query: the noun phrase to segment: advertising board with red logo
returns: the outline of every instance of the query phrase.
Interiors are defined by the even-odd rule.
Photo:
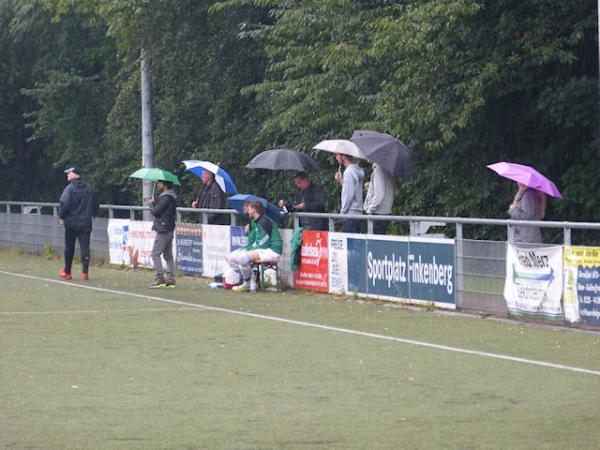
[[[322,231],[304,230],[302,234],[301,260],[299,269],[294,274],[294,284],[296,288],[327,292],[329,291],[328,274],[329,269],[328,260],[328,232]]]

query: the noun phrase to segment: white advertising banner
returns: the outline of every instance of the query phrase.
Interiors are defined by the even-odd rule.
[[[561,246],[541,247],[537,248],[516,246],[507,244],[506,275],[504,295],[509,313],[515,315],[524,315],[562,321],[564,317],[561,305],[561,298],[563,290],[563,255]]]
[[[109,243],[109,253],[110,263],[119,265],[124,264],[129,265],[131,260],[131,247],[129,241],[129,231],[130,219],[110,219],[108,223],[107,231]]]
[[[329,293],[344,294],[348,292],[348,269],[347,246],[347,238],[348,234],[344,233],[339,233],[329,232],[328,235],[329,272]]]
[[[223,272],[229,267],[226,262],[226,257],[230,250],[231,243],[230,228],[228,225],[214,225],[202,224],[202,231],[203,261],[203,276],[208,277],[212,277]]]
[[[153,267],[151,255],[153,245],[156,234],[152,229],[152,221],[130,221],[129,230],[129,239],[131,250],[131,264],[134,268],[138,266],[150,268]]]
[[[290,262],[291,258],[291,243],[293,236],[294,230],[290,229],[280,229],[280,233],[283,241],[281,258],[279,264],[279,275],[284,286],[293,286],[293,273]],[[274,273],[269,275],[274,283]],[[267,271],[268,273],[272,271]]]

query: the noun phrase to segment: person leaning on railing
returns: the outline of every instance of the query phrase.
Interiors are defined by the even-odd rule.
[[[508,213],[511,219],[518,220],[541,220],[545,217],[546,202],[546,198],[544,193],[529,187],[518,182],[518,188],[512,203],[509,206]],[[509,242],[514,243],[542,243],[542,236],[540,227],[534,226],[510,226]]]
[[[278,206],[287,212],[325,213],[325,193],[323,188],[315,184],[305,172],[299,172],[294,175],[293,179],[296,186],[299,190],[293,202],[287,202],[280,200]],[[310,218],[304,217],[299,219],[299,226],[306,230],[327,230],[327,220],[320,218]]]
[[[372,163],[373,168],[370,180],[367,184],[367,193],[364,202],[364,210],[367,215],[391,215],[396,189],[395,178],[389,174],[377,163]],[[389,221],[373,221],[373,234],[386,234]]]
[[[203,185],[199,192],[197,199],[192,202],[192,208],[215,209],[224,209],[226,203],[225,194],[221,188],[215,180],[214,174],[205,169],[202,173],[201,178]],[[213,213],[208,215],[207,220],[207,224],[221,224],[225,223],[225,215]],[[200,214],[197,222],[202,222]]]
[[[345,154],[336,153],[336,159],[339,164],[345,168],[343,174],[339,169],[335,175],[335,180],[340,183],[342,187],[341,196],[341,205],[340,214],[363,215],[363,204],[362,187],[364,175],[364,170],[354,163],[353,157]],[[342,223],[342,231],[348,233],[360,233],[363,225],[361,220],[355,219],[344,219]]]

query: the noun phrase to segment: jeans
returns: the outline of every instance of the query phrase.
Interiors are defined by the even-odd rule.
[[[346,219],[342,221],[342,231],[346,233],[361,233],[362,231],[362,224],[360,220],[359,220]]]
[[[79,242],[83,273],[88,273],[89,269],[90,255],[90,240],[91,230],[76,230],[65,227],[65,243],[64,256],[65,262],[64,271],[67,273],[71,273],[72,266],[75,249],[75,243],[77,239]]]
[[[167,264],[167,275],[169,280],[175,280],[175,265],[172,250],[172,244],[174,233],[175,232],[171,231],[170,232],[160,233],[157,232],[152,251],[152,256],[153,266],[157,279],[162,280],[164,279],[163,265],[162,266],[161,254]]]
[[[385,235],[386,234],[389,223],[389,221],[373,221],[373,234]]]

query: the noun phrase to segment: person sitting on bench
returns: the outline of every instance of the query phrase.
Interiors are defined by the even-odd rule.
[[[239,270],[244,280],[242,284],[232,289],[237,292],[250,291],[250,279],[252,275],[252,264],[260,264],[264,263],[273,264],[277,264],[280,259],[282,251],[282,239],[277,224],[263,213],[263,205],[259,202],[251,202],[248,206],[248,211],[251,222],[251,229],[253,229],[252,239],[248,243],[243,251],[237,251],[230,254],[227,259],[228,264],[233,268]]]

